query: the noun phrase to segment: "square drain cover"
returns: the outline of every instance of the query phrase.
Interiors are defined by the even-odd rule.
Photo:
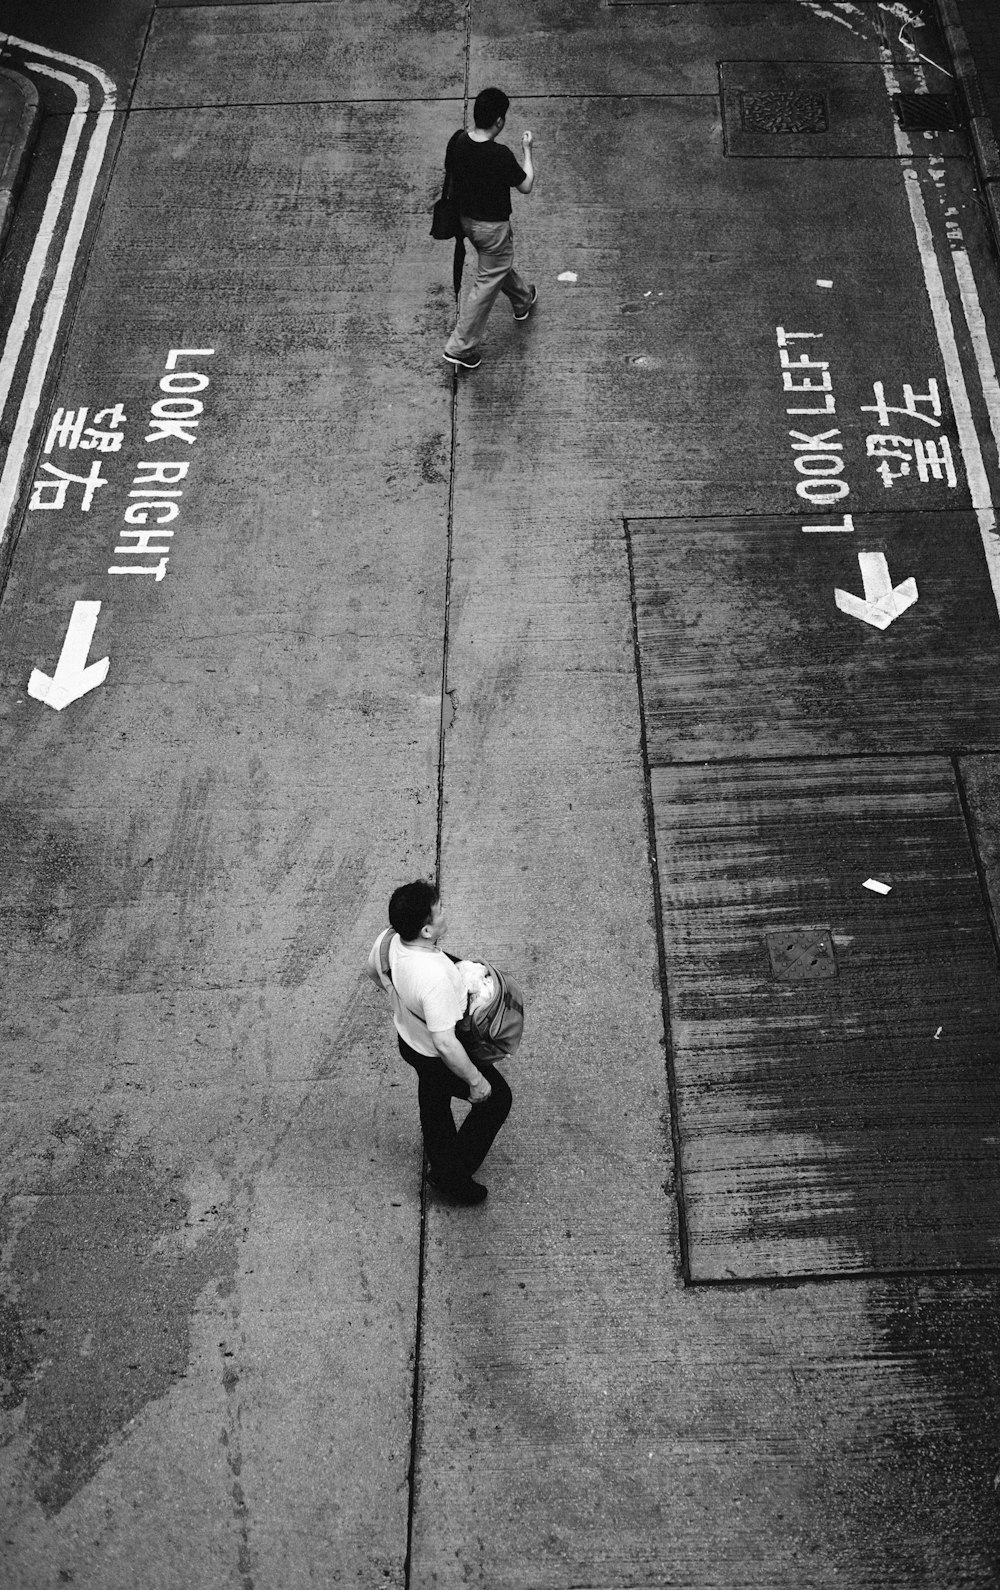
[[[900,93],[892,96],[893,104],[900,126],[907,130],[920,130],[929,131],[954,129],[961,125],[953,95],[946,93]]]
[[[827,928],[769,932],[765,936],[774,978],[797,981],[829,978],[837,976],[837,967],[831,933]]]

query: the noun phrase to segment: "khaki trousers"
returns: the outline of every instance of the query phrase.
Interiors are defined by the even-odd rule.
[[[487,320],[498,293],[504,293],[517,312],[529,308],[531,291],[514,267],[514,242],[510,221],[490,222],[462,217],[463,231],[477,252],[477,270],[471,285],[463,297],[456,325],[446,345],[445,352],[455,355],[466,355],[475,351],[483,337]]]

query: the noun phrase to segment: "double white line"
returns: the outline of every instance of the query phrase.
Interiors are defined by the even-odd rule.
[[[0,543],[6,537],[17,501],[22,473],[48,370],[54,352],[85,225],[105,157],[117,100],[114,81],[96,65],[0,32],[0,45],[14,46],[27,69],[65,84],[74,95],[75,108],[68,118],[61,153],[0,358],[0,414],[5,413],[26,342],[41,305],[41,317],[0,477]],[[62,244],[47,293],[42,286],[64,210],[68,212]],[[79,176],[71,196],[71,179],[81,146],[84,152]]]
[[[1000,538],[997,531],[997,514],[961,362],[946,285],[938,259],[912,144],[894,119],[896,146],[900,155],[908,204],[941,355],[945,368],[962,455],[996,606],[1000,614]],[[949,221],[949,253],[968,330],[990,428],[1000,462],[1000,387],[972,267],[957,220]],[[890,97],[899,92],[899,83],[890,52],[881,50],[885,87]],[[932,157],[927,164],[928,171],[938,184],[947,182],[945,163]],[[918,68],[916,74],[921,87],[925,86],[923,70]]]

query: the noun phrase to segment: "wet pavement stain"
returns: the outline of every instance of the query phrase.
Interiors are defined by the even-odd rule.
[[[449,448],[447,438],[441,432],[425,437],[418,450],[421,478],[427,484],[446,484],[448,479]]]
[[[190,1206],[178,1177],[166,1176],[142,1147],[119,1148],[114,1129],[101,1131],[87,1124],[65,1122],[56,1134],[74,1139],[79,1151],[70,1169],[46,1189],[19,1230],[8,1266],[0,1278],[0,1401],[7,1410],[23,1407],[22,1430],[27,1437],[33,1461],[32,1490],[46,1513],[58,1513],[98,1470],[108,1442],[186,1374],[190,1349],[190,1317],[200,1293],[211,1279],[234,1276],[236,1258],[231,1232],[222,1224],[193,1244],[185,1228]],[[10,1209],[0,1215],[4,1226],[10,1223]]]
[[[250,1540],[250,1514],[241,1478],[243,1466],[242,1441],[243,1400],[239,1392],[240,1374],[234,1363],[235,1351],[226,1345],[229,1339],[245,1342],[241,1329],[241,1315],[238,1296],[234,1293],[230,1316],[231,1334],[218,1345],[223,1366],[222,1381],[227,1397],[226,1421],[219,1438],[232,1478],[230,1490],[234,1522],[238,1531],[237,1562],[241,1590],[254,1590],[255,1553]]]
[[[6,944],[16,946],[24,939],[35,944],[58,946],[76,944],[81,934],[81,906],[86,916],[90,876],[84,857],[84,848],[71,833],[48,832],[19,812],[7,807],[0,811],[0,922]]]
[[[699,1280],[860,1272],[974,1271],[995,1263],[1000,1215],[994,1149],[1000,1105],[995,1062],[998,1013],[995,952],[950,766],[929,758],[902,771],[896,762],[838,763],[834,776],[824,764],[744,764],[738,772],[653,772],[677,1072],[688,1115],[681,1152],[694,1275]],[[838,978],[805,984],[777,981],[768,966],[765,932],[828,923],[837,937]],[[874,859],[894,876],[892,893],[876,907],[861,887]]]
[[[0,1299],[0,1408],[7,1411],[17,1408],[25,1398],[33,1377],[34,1363],[24,1327],[16,1308],[7,1299]]]
[[[868,1307],[882,1379],[894,1388],[870,1411],[871,1459],[866,1490],[847,1499],[845,1522],[858,1534],[876,1544],[870,1569],[894,1583],[992,1587],[1000,1582],[1000,1339],[997,1328],[1000,1281],[996,1277],[968,1278],[935,1277],[889,1280],[873,1291]]]
[[[455,0],[420,0],[413,17],[412,26],[416,29],[434,33],[456,29],[464,25],[464,4]]]

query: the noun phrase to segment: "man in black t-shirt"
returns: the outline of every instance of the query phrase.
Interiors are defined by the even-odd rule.
[[[512,303],[515,320],[526,321],[537,296],[536,288],[525,283],[515,268],[510,195],[511,188],[527,196],[534,184],[531,132],[522,136],[523,168],[508,147],[495,142],[504,125],[510,100],[498,87],[482,89],[474,103],[472,132],[458,131],[448,143],[445,160],[465,235],[477,251],[477,274],[459,310],[457,323],[442,356],[457,368],[474,369],[482,362],[478,351],[488,316],[498,293],[502,292]]]

